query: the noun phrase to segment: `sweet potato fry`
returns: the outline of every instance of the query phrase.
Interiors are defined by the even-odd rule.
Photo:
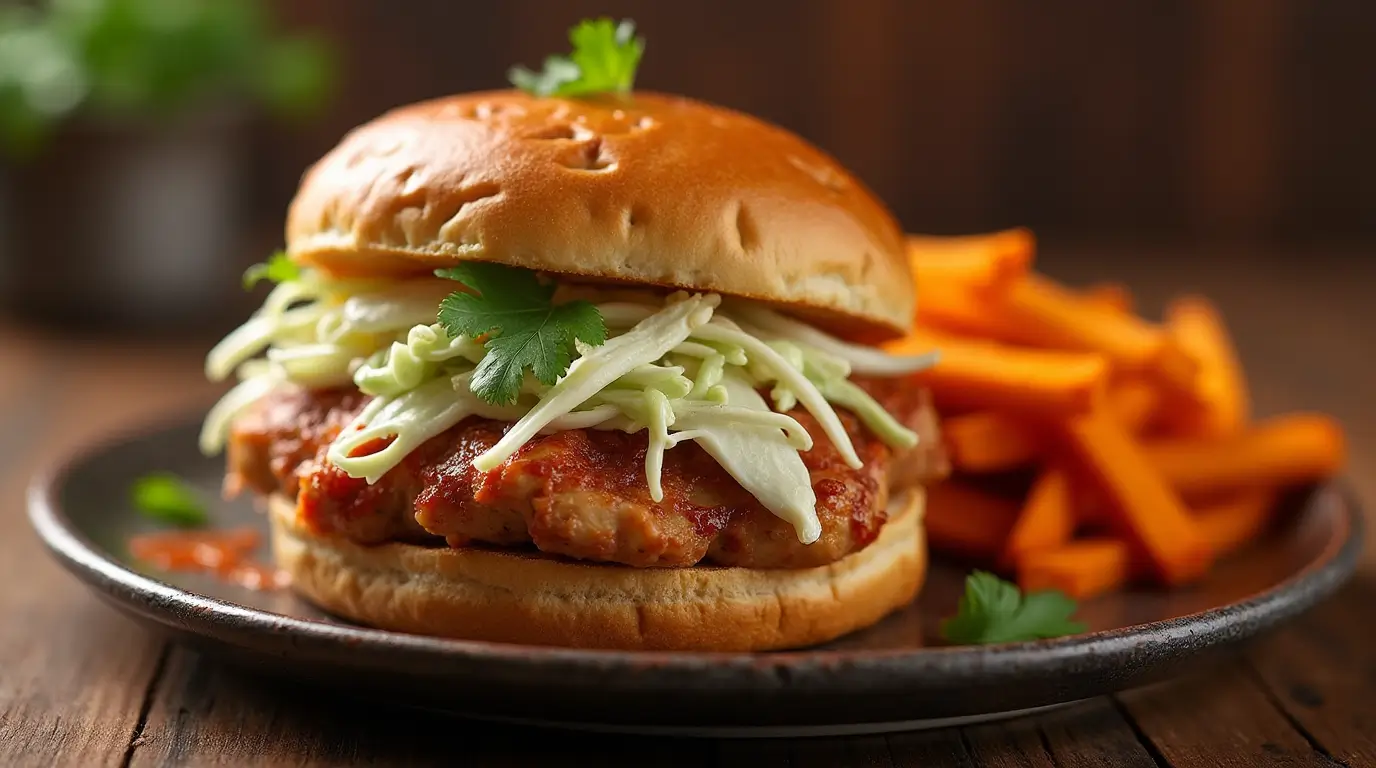
[[[981,474],[1017,469],[1034,463],[1045,454],[1048,440],[1042,429],[1027,419],[1020,419],[1005,412],[980,411],[947,417],[942,424],[942,431],[953,465],[964,473]],[[1160,393],[1154,386],[1138,380],[1127,380],[1111,386],[1107,403],[1118,419],[1130,432],[1137,434],[1150,424],[1159,406]]]
[[[933,289],[919,282],[922,286],[917,309],[917,323],[921,326],[965,336],[1014,344],[1030,344],[1034,341],[1025,330],[1003,316],[998,307],[982,295],[963,286],[955,286]]]
[[[1199,364],[1162,329],[1135,316],[1092,305],[1062,286],[1037,275],[1029,275],[988,296],[1010,323],[1037,337],[1038,346],[1076,351],[1101,353],[1120,371],[1146,373],[1175,391],[1192,392]]]
[[[924,524],[929,542],[933,549],[949,554],[992,565],[1002,552],[1019,511],[1015,501],[981,491],[958,481],[947,480],[928,489]]]
[[[1028,553],[1058,547],[1070,539],[1076,524],[1072,500],[1070,476],[1063,468],[1053,465],[1044,469],[1032,486],[1013,526],[1003,551],[1002,562],[1006,568],[1011,569]]]
[[[1161,409],[1162,396],[1159,388],[1143,380],[1130,378],[1116,382],[1111,386],[1108,399],[1108,405],[1121,425],[1131,434],[1139,435],[1152,428]],[[1100,488],[1081,485],[1077,490],[1074,506],[1078,524],[1098,528],[1106,527],[1110,519],[1104,494]]]
[[[1000,412],[981,411],[946,418],[942,424],[942,433],[953,465],[961,471],[975,474],[1005,471],[1033,464],[1045,452],[1046,440],[1031,423]]]
[[[1258,537],[1272,521],[1276,507],[1277,496],[1275,492],[1263,489],[1245,491],[1236,496],[1201,508],[1196,517],[1200,530],[1218,557],[1229,554]]]
[[[936,365],[915,375],[917,384],[930,389],[939,406],[969,409],[999,409],[1049,420],[1087,413],[1103,398],[1109,368],[1102,356],[1082,353],[1021,349],[993,343],[964,339],[920,330],[899,341],[886,345],[886,349],[897,354],[919,353],[937,349],[942,356]]]
[[[1018,561],[1017,576],[1019,585],[1025,592],[1052,589],[1058,590],[1077,600],[1083,600],[1120,587],[1129,581],[1132,564],[1130,547],[1123,540],[1108,538],[1095,538],[1074,541],[1059,547],[1025,553]]]
[[[1135,300],[1129,289],[1121,283],[1107,282],[1091,285],[1080,292],[1080,298],[1089,305],[1125,314],[1132,314],[1135,309]]]
[[[1046,347],[1045,339],[1003,311],[1001,305],[969,285],[941,283],[941,287],[934,289],[918,277],[921,300],[918,302],[917,321],[921,325],[966,336],[1026,346]],[[1132,297],[1121,284],[1106,283],[1090,287],[1077,296],[1088,306],[1121,314],[1130,314],[1132,310]]]
[[[1126,583],[1134,569],[1131,547],[1123,540],[1101,537],[1070,542],[1060,547],[1027,552],[1018,560],[1018,582],[1023,590],[1058,589],[1076,599],[1085,599],[1119,587]],[[1197,526],[1215,554],[1220,557],[1232,553],[1260,535],[1273,518],[1275,494],[1269,491],[1248,491],[1237,497],[1200,509],[1194,516]]]
[[[1018,228],[989,234],[955,237],[909,236],[907,242],[908,254],[918,286],[926,286],[927,291],[940,291],[955,286],[987,288],[1003,284],[1027,272],[1036,246],[1030,230]]]
[[[1339,472],[1345,459],[1345,442],[1341,427],[1326,415],[1301,413],[1268,419],[1232,436],[1204,439],[1174,438],[1146,443],[1142,451],[1146,459],[1179,494],[1192,498],[1202,498],[1247,488],[1292,486],[1325,479]]]
[[[1105,496],[1112,514],[1112,526],[1150,563],[1153,575],[1166,584],[1184,584],[1201,577],[1211,564],[1212,553],[1197,525],[1189,516],[1179,497],[1150,463],[1129,433],[1107,409],[1065,423],[1064,430],[1067,445]]]
[[[1111,388],[1108,400],[1110,408],[1118,420],[1130,433],[1138,434],[1149,428],[1154,420],[1161,405],[1161,392],[1156,386],[1139,379],[1129,379],[1115,383]]]
[[[1242,369],[1220,314],[1210,301],[1200,296],[1187,296],[1172,302],[1166,310],[1167,325],[1177,342],[1199,362],[1200,370],[1192,396],[1183,398],[1173,409],[1172,426],[1183,434],[1203,436],[1217,436],[1235,433],[1245,425],[1249,418],[1250,399]]]
[[[1159,351],[1165,337],[1162,331],[1135,317],[1125,316],[1082,300],[1067,288],[1041,275],[1030,275],[990,298],[998,298],[1005,311],[1023,321],[1040,336],[1048,347],[1104,353],[1127,370],[1138,370],[1145,368]]]

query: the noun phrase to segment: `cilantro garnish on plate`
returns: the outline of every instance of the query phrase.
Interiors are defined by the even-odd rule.
[[[535,72],[520,66],[511,69],[507,75],[514,86],[538,96],[575,96],[599,93],[627,93],[632,89],[636,71],[644,50],[644,39],[634,36],[634,22],[628,19],[615,24],[610,18],[584,20],[570,30],[569,37],[574,49],[568,56],[552,55],[545,60],[543,71]]]
[[[181,527],[196,527],[206,525],[209,520],[205,504],[201,495],[178,476],[168,472],[154,472],[136,480],[130,491],[131,500],[142,516],[159,523]]]
[[[266,279],[274,283],[280,283],[298,279],[300,275],[300,267],[289,259],[285,252],[278,250],[266,262],[253,265],[246,270],[242,278],[244,290],[249,290],[262,280]]]
[[[1024,596],[1016,586],[984,571],[976,571],[967,576],[964,595],[960,598],[958,613],[941,623],[941,634],[949,642],[961,644],[982,644],[1024,641],[1057,637],[1085,632],[1085,625],[1070,620],[1077,607],[1075,601],[1058,591],[1038,591]]]
[[[527,368],[543,384],[552,385],[569,369],[577,340],[595,347],[605,342],[608,330],[596,306],[582,300],[554,304],[555,285],[541,280],[528,270],[484,262],[470,262],[435,271],[437,276],[461,282],[475,293],[456,292],[443,299],[438,314],[439,322],[451,336],[486,337],[485,354],[470,381],[471,392],[491,404],[515,403]]]

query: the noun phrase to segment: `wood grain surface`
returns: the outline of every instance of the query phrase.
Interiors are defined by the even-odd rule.
[[[231,671],[185,648],[168,646],[103,605],[45,555],[23,517],[23,490],[36,470],[89,440],[206,404],[218,389],[201,381],[199,344],[168,347],[127,340],[79,340],[0,326],[0,610],[0,766],[401,765],[940,766],[1164,766],[1218,768],[1271,765],[1376,766],[1376,548],[1370,544],[1359,576],[1330,602],[1203,673],[1013,722],[887,736],[798,740],[688,740],[578,734],[469,722],[399,708],[396,702],[339,699]],[[1252,250],[1049,246],[1042,261],[1047,270],[1074,283],[1114,277],[1131,285],[1150,312],[1175,292],[1204,290],[1222,306],[1235,332],[1261,414],[1304,408],[1331,411],[1347,425],[1351,448],[1348,480],[1368,506],[1376,499],[1376,359],[1370,354],[1376,337],[1376,262],[1358,248],[1263,254]]]

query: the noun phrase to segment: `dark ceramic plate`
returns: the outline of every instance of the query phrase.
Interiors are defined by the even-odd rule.
[[[114,605],[151,626],[261,672],[330,685],[393,702],[487,718],[555,723],[577,727],[710,734],[857,733],[920,727],[1004,716],[1133,687],[1177,673],[1292,617],[1331,594],[1354,570],[1361,542],[1361,517],[1350,494],[1329,486],[1287,501],[1295,507],[1287,523],[1245,552],[1221,564],[1202,586],[1171,592],[1135,591],[1110,595],[1084,604],[1079,615],[1094,631],[1058,640],[984,647],[935,647],[938,618],[953,612],[964,570],[938,561],[918,602],[878,625],[824,647],[794,652],[732,655],[587,651],[434,639],[362,628],[333,619],[285,592],[254,592],[203,576],[152,571],[128,556],[127,538],[151,528],[125,501],[132,480],[152,470],[171,470],[189,479],[214,498],[223,464],[197,455],[194,427],[185,426],[105,444],[38,479],[31,489],[30,510],[35,528],[64,565]],[[211,511],[217,527],[267,526],[249,502],[225,502]]]

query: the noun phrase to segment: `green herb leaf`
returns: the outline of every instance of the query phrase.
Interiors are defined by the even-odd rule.
[[[131,490],[131,500],[143,516],[159,523],[181,527],[196,527],[205,525],[208,521],[208,516],[202,496],[176,475],[164,471],[143,476],[135,482]]]
[[[628,19],[616,23],[607,17],[594,20],[584,20],[570,30],[569,37],[574,49],[569,56],[550,56],[545,61],[543,71],[537,73],[523,67],[516,67],[509,71],[509,80],[517,87],[538,96],[575,96],[599,93],[626,93],[632,90],[636,71],[644,51],[644,39],[634,36],[634,22]]]
[[[580,79],[580,68],[565,56],[548,56],[545,61],[543,71],[535,72],[523,67],[514,67],[508,72],[509,81],[519,89],[540,96],[569,95],[561,90]]]
[[[964,644],[981,644],[1023,641],[1058,637],[1085,632],[1085,625],[1069,620],[1077,607],[1075,601],[1058,591],[1042,591],[1023,596],[1017,587],[988,572],[976,571],[967,577],[964,594],[959,602],[958,614],[941,623],[941,634],[948,642]]]
[[[492,404],[509,404],[516,401],[526,369],[531,369],[539,382],[551,386],[568,370],[577,340],[594,347],[605,342],[607,330],[599,311],[590,302],[580,300],[557,305],[552,302],[555,285],[541,282],[532,271],[484,262],[471,262],[436,271],[437,276],[461,282],[475,293],[456,292],[442,300],[437,318],[451,336],[487,337],[486,351],[469,384],[475,395]]]
[[[250,290],[260,281],[266,279],[274,283],[280,283],[298,279],[301,271],[299,266],[290,260],[284,252],[279,250],[270,257],[267,262],[253,265],[246,270],[242,277],[244,290]]]

